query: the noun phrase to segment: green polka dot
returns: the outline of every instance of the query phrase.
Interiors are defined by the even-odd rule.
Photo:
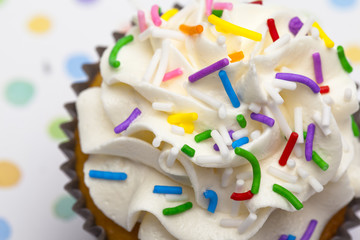
[[[54,212],[56,217],[60,219],[67,220],[68,220],[72,219],[75,215],[74,211],[72,210],[72,206],[75,204],[76,200],[72,197],[68,195],[63,195],[56,200],[54,206]]]
[[[51,138],[55,140],[64,140],[66,139],[66,135],[65,134],[60,127],[60,125],[64,123],[69,121],[69,119],[64,117],[58,117],[60,118],[53,119],[48,126],[48,132]]]
[[[34,87],[30,81],[21,79],[16,79],[14,80],[13,80],[6,86],[5,91],[5,96],[8,102],[14,105],[18,106],[22,106],[28,104],[32,98],[34,94]]]

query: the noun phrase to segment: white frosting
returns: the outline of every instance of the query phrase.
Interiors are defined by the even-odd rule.
[[[176,31],[182,38],[168,39],[162,37],[170,32],[163,31],[161,38],[147,15],[148,36],[140,41],[138,27],[134,27],[128,34],[134,34],[134,41],[121,48],[117,56],[122,65],[116,70],[109,65],[108,60],[112,45],[104,52],[100,65],[103,82],[101,87],[91,88],[82,92],[77,102],[81,147],[83,152],[91,155],[85,164],[85,182],[95,203],[107,216],[129,231],[138,220],[143,219],[139,234],[140,239],[255,239],[276,238],[283,234],[303,234],[310,219],[317,219],[319,223],[313,238],[318,238],[323,226],[335,212],[350,201],[355,194],[360,195],[359,178],[356,174],[360,167],[358,162],[351,163],[359,154],[359,144],[352,134],[350,115],[358,109],[358,103],[354,94],[344,100],[344,90],[355,92],[355,84],[341,67],[335,49],[327,49],[321,39],[304,34],[295,38],[289,35],[288,22],[296,13],[290,11],[249,4],[234,3],[233,11],[225,11],[223,18],[237,25],[263,33],[262,41],[257,42],[241,37],[217,32],[204,15],[205,1],[190,4],[167,22],[163,21],[161,29]],[[294,109],[301,106],[303,130],[312,122],[315,114],[321,114],[327,106],[322,95],[313,93],[307,86],[300,84],[293,86],[273,85],[276,72],[292,72],[315,79],[312,57],[313,52],[320,52],[325,83],[331,88],[329,95],[333,101],[326,126],[316,125],[313,149],[331,166],[324,172],[315,163],[305,161],[303,141],[299,141],[290,157],[297,165],[293,167],[280,167],[278,162],[290,133],[295,130],[294,121]],[[246,159],[235,155],[226,136],[221,152],[213,151],[216,135],[222,140],[226,130],[241,130],[235,116],[242,113],[247,121],[246,132],[259,134],[241,147],[255,154],[261,166],[261,180],[259,192],[252,199],[240,203],[238,214],[232,212],[233,201],[229,198],[236,188],[237,175],[253,171]],[[244,51],[245,58],[224,68],[241,102],[239,109],[233,107],[216,72],[193,83],[188,83],[188,76],[236,51]],[[193,208],[184,213],[169,217],[162,214],[163,209],[181,204],[167,201],[165,196],[151,193],[155,185],[182,186],[185,193],[193,204]],[[198,116],[193,133],[178,134],[167,121],[169,114],[196,112]],[[305,206],[299,212],[284,198],[271,190],[274,183],[289,187]],[[128,177],[125,181],[117,182],[90,178],[88,173],[91,169],[126,172]],[[291,37],[275,47],[267,31],[266,20],[270,17],[274,18],[280,36]],[[124,121],[137,106],[142,112],[126,131],[116,135],[113,128]],[[250,119],[251,109],[255,107],[261,113],[276,119],[272,128]],[[183,23],[190,25],[202,24],[205,30],[202,34],[190,37],[178,31],[178,26]],[[202,195],[206,189],[214,190],[219,197],[215,214],[206,211],[209,200]],[[194,135],[212,128],[214,138],[198,143],[194,142]],[[182,67],[183,75],[161,83],[163,73]],[[241,227],[225,228],[220,225],[220,220],[230,218],[244,223]],[[288,178],[291,174],[291,184],[266,171],[278,167]],[[193,158],[177,151],[186,143],[197,151]],[[156,71],[150,76],[148,67],[155,52],[162,56],[150,67]],[[310,175],[310,179],[297,177],[298,168],[304,170]],[[244,179],[243,192],[251,188],[252,178]],[[171,106],[166,112],[153,106]],[[218,44],[218,38],[225,35],[225,44]],[[226,174],[226,185],[222,182]],[[320,128],[326,129],[326,136]],[[310,19],[303,18],[304,23]],[[202,94],[199,100],[197,93]],[[206,101],[209,96],[212,101]]]

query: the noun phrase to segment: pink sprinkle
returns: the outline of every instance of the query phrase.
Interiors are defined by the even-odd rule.
[[[215,4],[214,2],[213,8],[216,10],[232,10],[233,8],[233,4],[229,2],[216,2]]]
[[[206,15],[209,16],[212,14],[212,10],[211,7],[212,9],[213,0],[206,0]]]
[[[139,26],[140,28],[140,32],[142,32],[146,30],[147,28],[145,19],[145,15],[144,11],[140,10],[139,9],[137,13]]]
[[[162,81],[166,81],[181,75],[183,74],[183,72],[181,68],[176,68],[176,69],[166,73],[165,74]]]
[[[156,26],[160,26],[162,22],[159,15],[159,9],[158,5],[153,5],[151,9],[151,16],[152,20],[155,25]]]

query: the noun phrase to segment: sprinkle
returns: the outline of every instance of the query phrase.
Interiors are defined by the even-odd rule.
[[[217,10],[213,9],[212,11],[208,16],[212,14],[220,18],[221,18],[223,14],[223,10]]]
[[[351,116],[351,120],[352,124],[351,122],[353,134],[355,137],[359,137],[360,135],[360,131],[358,126],[354,118],[354,116]]]
[[[240,129],[242,130],[235,131],[233,134],[233,139],[236,140],[237,140],[248,135],[248,130],[246,129]]]
[[[159,137],[155,137],[153,140],[152,145],[157,148],[158,147],[160,146],[162,139]]]
[[[243,114],[240,114],[236,116],[236,119],[238,123],[240,126],[240,127],[245,128],[247,124],[247,122]]]
[[[241,201],[248,200],[252,198],[254,194],[253,194],[250,189],[249,191],[241,193],[239,193],[233,192],[230,198],[236,201]]]
[[[162,43],[162,49],[161,56],[158,67],[157,71],[154,77],[153,84],[156,86],[160,86],[161,83],[164,75],[166,71],[168,65],[169,53],[170,44],[170,40],[164,40]]]
[[[312,117],[315,122],[320,129],[326,137],[327,136],[329,136],[327,135],[331,134],[331,132],[330,128],[322,125],[321,116],[321,115],[317,110],[313,115]]]
[[[324,171],[325,171],[329,168],[329,164],[322,159],[318,154],[317,152],[313,151],[312,155],[312,159],[314,163],[315,163]]]
[[[203,194],[206,199],[209,199],[209,204],[207,210],[212,213],[214,213],[216,209],[218,201],[218,197],[215,191],[211,190],[206,190]]]
[[[310,30],[310,32],[311,36],[315,39],[318,39],[320,37],[320,33],[318,29],[314,27],[313,26]]]
[[[144,11],[140,10],[139,9],[137,13],[139,26],[140,30],[140,33],[144,32],[147,28],[146,24],[145,15]]]
[[[300,240],[310,240],[311,237],[317,225],[318,221],[313,219],[309,222],[309,223],[306,230]]]
[[[185,34],[189,35],[193,35],[202,33],[204,29],[202,25],[190,26],[182,24],[179,26],[179,30]]]
[[[303,122],[302,111],[302,107],[295,107],[294,110],[294,125],[295,131],[298,135],[297,143],[302,143],[304,142],[303,133]]]
[[[344,100],[345,102],[349,102],[351,100],[352,96],[352,90],[349,88],[345,88],[344,93]]]
[[[260,1],[253,1],[249,3],[251,4],[255,4],[262,5],[263,4],[262,0],[258,0]]]
[[[106,171],[90,170],[89,173],[89,177],[92,178],[102,179],[109,180],[117,180],[119,181],[127,179],[127,174],[122,172],[112,172]]]
[[[220,102],[213,97],[211,97],[193,88],[188,86],[188,84],[185,84],[185,87],[188,93],[192,96],[200,100],[210,106],[216,109],[218,109],[222,106],[221,102]]]
[[[159,27],[160,26],[162,22],[159,15],[159,6],[157,5],[153,5],[151,9],[151,17],[153,22],[155,26]]]
[[[240,52],[236,52],[228,55],[231,59],[230,63],[231,62],[232,63],[237,62],[243,59],[244,58],[244,54],[243,51],[238,51]]]
[[[282,132],[285,136],[287,138],[289,138],[292,132],[292,131],[287,122],[285,118],[279,108],[275,103],[270,103],[268,106],[275,117]]]
[[[176,186],[169,186],[155,185],[153,191],[153,193],[160,194],[178,194],[178,195],[182,194],[182,187]]]
[[[287,164],[286,163],[287,167],[292,168],[294,168],[296,166],[296,162],[292,159],[288,159]]]
[[[192,202],[187,202],[183,204],[172,208],[167,208],[163,209],[163,215],[167,215],[166,216],[179,214],[188,210],[192,208],[193,205]]]
[[[117,55],[121,48],[125,45],[133,41],[134,38],[133,35],[128,35],[124,37],[119,39],[115,45],[112,49],[110,54],[109,57],[108,62],[109,60],[109,65],[114,68],[118,68],[120,65],[120,61],[116,60],[117,59]]]
[[[250,213],[246,219],[242,222],[238,228],[238,232],[241,234],[245,232],[256,220],[257,219],[257,215],[253,213]]]
[[[222,163],[222,157],[219,155],[200,155],[202,156],[197,156],[196,159],[196,163],[200,165],[204,165],[218,163]]]
[[[228,133],[231,139],[233,139],[233,133],[236,131],[232,130],[229,130]]]
[[[152,77],[160,60],[161,56],[162,49],[157,49],[154,54],[147,68],[143,77],[143,81],[148,82],[150,82],[150,80]]]
[[[322,97],[322,98],[325,103],[325,104],[330,105],[330,106],[334,104],[334,100],[330,97],[332,96],[326,95]]]
[[[232,144],[232,139],[231,139],[228,131],[224,125],[220,125],[218,130],[223,139],[225,144],[228,146]]]
[[[239,26],[233,24],[218,17],[214,15],[210,15],[208,18],[208,21],[217,27],[225,30],[226,32],[231,33],[235,35],[245,37],[255,41],[261,41],[262,37],[262,36],[260,33],[243,28]]]
[[[167,121],[171,124],[179,124],[183,122],[192,122],[197,120],[198,118],[198,114],[194,112],[190,113],[181,113],[169,115]]]
[[[308,125],[307,130],[307,134],[305,144],[305,157],[307,161],[311,161],[312,157],[313,145],[314,136],[315,132],[315,127],[316,127],[314,123],[312,123]]]
[[[324,94],[329,93],[330,89],[328,85],[324,85],[326,86],[320,86],[320,94]]]
[[[289,73],[277,73],[275,77],[278,79],[290,81],[297,82],[307,85],[314,93],[318,93],[320,90],[319,86],[312,80],[309,78],[305,76],[297,74]]]
[[[249,142],[249,138],[247,137],[243,137],[233,142],[232,145],[233,148],[239,147],[248,143]]]
[[[216,71],[217,71],[226,66],[229,65],[229,60],[226,58],[224,58],[208,66],[193,74],[188,77],[189,81],[192,83]]]
[[[220,134],[217,130],[212,130],[211,133],[211,135],[217,145],[218,145],[220,153],[224,160],[227,160],[229,156],[229,150],[226,145],[223,139]]]
[[[334,46],[334,42],[328,37],[320,26],[317,22],[315,22],[311,25],[314,27],[318,29],[319,31],[319,35],[321,39],[323,39],[324,42],[327,48],[333,48]]]
[[[285,34],[279,38],[276,42],[274,42],[267,47],[264,51],[266,53],[268,53],[275,50],[280,48],[286,45],[290,40],[290,34],[286,34],[288,33]]]
[[[250,135],[250,138],[253,140],[258,139],[256,138],[260,137],[261,133],[259,130],[257,130],[253,131]]]
[[[171,39],[179,41],[183,41],[185,40],[185,36],[181,33],[177,31],[168,29],[154,28],[153,27],[151,33],[152,37],[156,38]]]
[[[244,149],[240,148],[236,147],[238,148],[235,148],[235,154],[236,154],[248,160],[252,166],[253,172],[253,181],[251,189],[251,191],[253,194],[257,194],[259,192],[261,176],[261,172],[259,163],[255,156],[250,152]]]
[[[253,178],[253,172],[251,171],[246,171],[248,172],[243,172],[236,175],[236,177],[237,179],[248,180]]]
[[[277,193],[287,199],[295,208],[295,209],[299,210],[304,207],[303,206],[303,205],[290,191],[283,187],[277,184],[274,184],[273,187],[273,191]]]
[[[295,37],[297,39],[301,37],[302,37],[306,36],[312,27],[315,20],[311,17],[307,19]]]
[[[280,105],[284,103],[284,101],[282,97],[280,95],[276,89],[271,86],[267,84],[265,84],[264,87],[266,91],[274,101],[277,105]]]
[[[346,57],[344,52],[344,48],[343,47],[339,45],[337,48],[338,57],[343,68],[347,73],[351,73],[353,70],[352,66],[351,66]]]
[[[182,127],[174,125],[171,125],[171,132],[178,135],[183,136],[185,133],[185,129]]]
[[[180,149],[176,147],[172,147],[170,151],[166,162],[168,167],[169,167],[169,168],[173,166],[180,150]]]
[[[238,215],[240,207],[240,201],[238,201],[232,200],[231,203],[232,203],[231,210],[231,216],[236,217]],[[245,180],[239,179],[236,181],[235,192],[241,192],[243,187],[245,183],[244,181]]]
[[[294,183],[297,181],[297,176],[294,176],[287,173],[281,170],[271,166],[269,166],[267,170],[267,172],[271,175],[287,182]]]
[[[273,18],[271,18],[267,20],[267,24],[269,31],[271,37],[273,41],[274,42],[279,39],[279,36],[276,28],[275,21]]]
[[[303,189],[302,185],[298,184],[286,183],[285,181],[283,184],[282,182],[283,187],[287,189],[292,192],[296,193],[300,193],[304,190]]]
[[[278,240],[287,240],[288,238],[288,236],[283,234],[283,236],[282,234]]]
[[[167,27],[173,28],[173,29],[178,27],[182,21],[188,17],[192,12],[196,10],[198,6],[196,3],[191,3],[193,4],[188,4],[184,7],[175,15],[168,21]]]
[[[323,187],[319,181],[313,176],[309,176],[308,179],[308,181],[312,188],[317,192],[319,192],[323,191],[324,188]]]
[[[207,130],[203,132],[198,134],[194,137],[195,142],[199,143],[200,142],[205,140],[211,138],[211,131],[213,130]]]
[[[242,222],[242,220],[236,219],[221,219],[220,222],[220,226],[227,228],[235,228],[239,226]]]
[[[229,185],[230,177],[233,173],[233,168],[226,168],[223,173],[222,175],[221,184],[222,187],[227,187]]]
[[[322,110],[323,110],[322,113],[322,125],[326,127],[328,127],[330,125],[331,111],[331,107],[327,105],[325,105]]]
[[[320,53],[319,52],[315,52],[317,53],[312,54],[314,69],[316,82],[319,84],[321,84],[323,81],[323,77],[321,61]]]
[[[195,150],[186,144],[185,143],[181,149],[181,151],[190,157],[194,157],[195,153]]]
[[[273,86],[281,89],[294,90],[297,88],[297,84],[294,82],[285,81],[276,79],[274,79],[273,82]]]
[[[306,179],[309,175],[309,173],[304,169],[300,167],[299,167],[296,169],[298,174],[302,179]]]
[[[174,9],[171,9],[164,13],[161,17],[163,19],[167,21],[177,13],[178,13],[179,10],[176,8],[172,8]]]
[[[141,111],[137,108],[135,108],[126,120],[114,128],[114,131],[117,135],[118,134],[126,130],[130,125],[141,113]]]
[[[138,38],[140,41],[144,41],[148,39],[152,34],[155,27],[153,26],[149,26],[145,31],[139,34]]]
[[[172,112],[173,110],[173,108],[174,104],[172,103],[167,103],[157,102],[153,102],[152,105],[152,107],[154,110],[166,112]]]
[[[216,10],[226,10],[224,9],[231,11],[233,8],[233,4],[230,2],[216,2],[213,4],[213,8]]]
[[[220,108],[218,110],[218,115],[220,119],[225,119],[227,115],[227,111],[225,106],[223,105],[225,104],[221,104]]]
[[[219,151],[219,148],[217,144],[215,144],[214,143],[213,148],[215,151]]]
[[[179,76],[183,74],[183,72],[181,68],[177,68],[173,70],[166,73],[165,74],[162,80],[163,81],[167,81],[171,79]]]
[[[249,110],[253,112],[258,113],[261,111],[261,106],[255,103],[251,103],[248,107]]]
[[[188,195],[186,194],[177,195],[175,194],[165,194],[165,199],[169,202],[178,202],[187,201],[188,199]]]
[[[295,240],[296,238],[296,236],[289,234],[287,240]]]
[[[293,35],[296,36],[300,29],[302,28],[303,24],[301,20],[297,17],[295,17],[291,19],[289,23],[289,27],[290,33],[291,31]]]
[[[211,15],[211,11],[213,3],[213,0],[206,0],[206,15],[209,16]]]
[[[251,119],[253,119],[253,120],[261,122],[269,126],[269,127],[273,127],[273,126],[275,122],[275,120],[274,119],[262,114],[258,113],[258,114],[253,112],[253,113],[250,114]]]

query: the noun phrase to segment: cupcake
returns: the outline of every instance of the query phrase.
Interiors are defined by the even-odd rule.
[[[195,1],[179,10],[175,8],[161,13],[158,6],[138,12],[134,25],[125,35],[117,34],[115,44],[105,49],[99,48],[100,63],[84,67],[89,76],[89,82],[73,86],[79,95],[76,104],[66,105],[75,120],[63,127],[73,140],[61,145],[71,160],[62,167],[74,179],[66,188],[80,200],[73,208],[86,218],[85,228],[101,239],[262,239],[329,239],[335,234],[346,214],[345,206],[359,194],[359,155],[358,128],[352,115],[359,109],[355,83],[349,76],[352,69],[341,46],[336,46],[314,19],[289,10],[233,1],[221,2]]]

